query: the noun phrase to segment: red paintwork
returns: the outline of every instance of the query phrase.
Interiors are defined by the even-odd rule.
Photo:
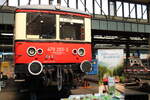
[[[15,45],[15,63],[30,63],[34,60],[37,60],[41,62],[42,63],[80,63],[84,60],[89,60],[90,62],[92,58],[91,55],[91,44],[89,43],[72,43],[56,42],[16,42]],[[42,50],[43,48],[43,53],[42,55],[36,54],[36,55],[32,57],[28,56],[27,52],[27,48],[29,47],[35,47],[37,49],[41,48]],[[72,50],[75,49],[77,49],[82,48],[80,47],[85,48],[85,52],[86,52],[85,56],[82,57],[77,54],[77,55],[72,54]]]
[[[91,18],[91,15],[88,15],[76,13],[66,12],[58,11],[54,11],[40,10],[23,10],[21,9],[19,10],[19,9],[15,11],[17,12],[39,12],[48,13],[55,14],[59,14],[63,15],[61,14],[66,15],[70,15],[83,17],[87,18]]]

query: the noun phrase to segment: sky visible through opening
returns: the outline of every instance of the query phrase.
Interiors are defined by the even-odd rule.
[[[108,0],[102,0],[102,8],[100,5],[100,0],[95,0],[95,14],[109,15],[108,14]],[[124,5],[124,17],[136,18],[135,9],[135,4],[131,3],[130,4],[130,10],[129,7],[128,8],[129,4],[130,3],[125,2],[123,3]],[[137,4],[137,18],[140,19],[147,19],[147,10],[146,5]],[[122,6],[121,2],[117,1],[116,4],[117,16],[118,16],[122,17],[123,15],[122,10]],[[87,8],[87,12],[92,13],[93,13],[92,0],[86,0]],[[78,9],[83,11],[85,10],[84,5],[84,0],[78,0]],[[9,0],[9,6],[18,6],[18,0]],[[70,0],[69,5],[70,8],[76,8],[76,0]],[[111,2],[110,7],[110,15],[113,16],[114,16],[114,7],[113,2]],[[30,0],[20,0],[20,5],[27,5],[29,1]],[[49,0],[41,0],[41,5],[49,5]],[[31,5],[37,5],[39,4],[39,0],[31,0]],[[67,7],[67,0],[61,0],[61,6],[63,6]],[[0,5],[1,5],[7,0],[0,0]],[[56,5],[57,4],[57,0],[54,0],[53,3],[53,5]]]

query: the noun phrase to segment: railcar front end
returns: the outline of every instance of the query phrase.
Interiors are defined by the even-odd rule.
[[[16,16],[15,39],[14,43],[15,51],[15,70],[16,78],[21,79],[25,79],[26,81],[30,77],[39,77],[44,85],[51,85],[55,83],[58,87],[59,90],[61,90],[62,86],[67,84],[72,85],[79,80],[80,80],[85,73],[91,71],[91,64],[90,62],[92,58],[91,51],[91,16],[86,13],[66,8],[61,8],[57,9],[57,7],[45,7],[47,6],[41,7],[42,6],[36,7],[32,7],[30,6],[25,8],[18,8],[16,11]]]

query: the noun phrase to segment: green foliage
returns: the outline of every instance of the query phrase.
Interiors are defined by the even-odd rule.
[[[113,76],[120,76],[120,81],[123,82],[125,81],[125,77],[123,75],[123,65],[120,65],[116,67],[112,70],[110,69],[106,66],[99,65],[99,73],[100,83],[101,83],[104,76],[104,75]]]
[[[113,74],[113,72],[109,69],[107,68],[109,67],[104,66],[100,65],[102,66],[99,65],[99,76],[101,83],[102,81],[102,80],[105,74],[109,75],[107,76],[112,76]]]
[[[116,66],[118,67],[114,68],[113,73],[114,76],[122,76],[123,72],[123,65],[119,65],[121,66]]]
[[[125,81],[125,76],[120,76],[120,82],[124,83]]]
[[[109,69],[108,70],[108,74],[109,76],[113,76],[113,71]]]
[[[115,92],[115,86],[109,86],[109,94],[114,94]]]

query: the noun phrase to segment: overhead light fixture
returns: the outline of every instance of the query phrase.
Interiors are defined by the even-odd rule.
[[[13,36],[15,34],[11,33],[1,33],[1,35],[6,36]]]

